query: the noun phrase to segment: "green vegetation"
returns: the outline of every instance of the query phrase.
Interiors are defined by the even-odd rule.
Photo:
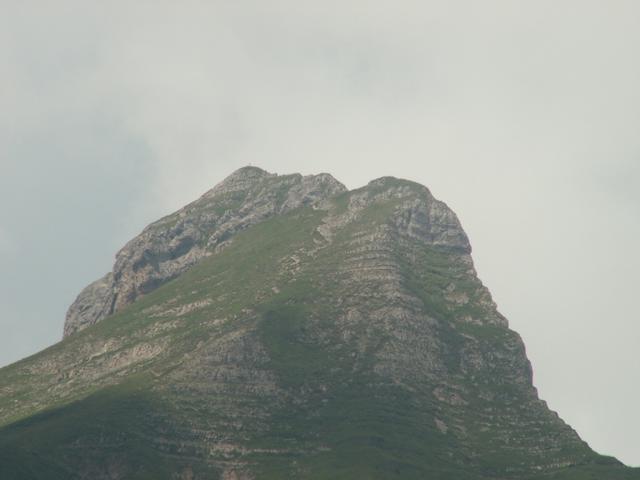
[[[106,388],[72,404],[42,412],[0,430],[0,478],[22,480],[96,478],[110,472],[125,478],[133,478],[143,480],[160,480],[173,478],[172,472],[180,472],[186,468],[185,462],[178,457],[161,451],[161,438],[172,435],[171,424],[166,423],[164,406],[147,390],[148,383],[142,378],[131,378],[118,386]],[[197,470],[216,473],[202,464],[196,464]]]

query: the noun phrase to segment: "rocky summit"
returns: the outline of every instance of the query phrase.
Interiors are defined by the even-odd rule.
[[[640,472],[595,452],[537,396],[523,342],[503,317],[474,270],[470,244],[455,214],[422,185],[388,176],[351,192],[329,175],[275,175],[251,166],[237,171],[190,205],[152,224],[118,252],[112,272],[85,288],[68,311],[62,342],[0,371],[0,479],[118,480],[123,479],[226,480],[295,479],[436,479],[443,480],[532,479],[640,479]]]

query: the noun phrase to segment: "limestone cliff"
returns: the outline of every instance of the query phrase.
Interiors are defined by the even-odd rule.
[[[118,252],[113,270],[84,289],[68,310],[64,327],[64,337],[92,325],[181,274],[204,257],[221,248],[230,241],[236,233],[278,214],[282,214],[299,207],[311,205],[346,190],[342,184],[327,174],[309,176],[293,175],[278,176],[255,167],[245,167],[235,172],[196,201],[171,215],[153,223]]]

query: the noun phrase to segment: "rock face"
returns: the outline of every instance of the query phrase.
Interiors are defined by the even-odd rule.
[[[64,337],[98,322],[184,272],[204,257],[219,249],[229,242],[236,233],[276,215],[304,206],[309,206],[346,190],[345,186],[327,174],[309,176],[293,175],[279,176],[254,167],[245,167],[235,172],[195,202],[168,216],[150,225],[139,235],[118,252],[112,272],[86,287],[68,310],[64,327]]]
[[[421,185],[387,176],[350,192],[330,176],[277,176],[252,168],[238,171],[194,203],[148,227],[119,253],[113,273],[86,288],[70,311],[66,339],[29,359],[0,370],[0,478],[47,479],[358,479],[523,480],[640,479],[640,472],[596,453],[538,397],[522,340],[508,325],[474,270],[469,242],[455,214]]]

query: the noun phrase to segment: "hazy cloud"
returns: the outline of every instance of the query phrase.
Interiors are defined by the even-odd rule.
[[[9,236],[7,232],[1,228],[0,229],[0,255],[9,253],[13,247],[13,243]]]

